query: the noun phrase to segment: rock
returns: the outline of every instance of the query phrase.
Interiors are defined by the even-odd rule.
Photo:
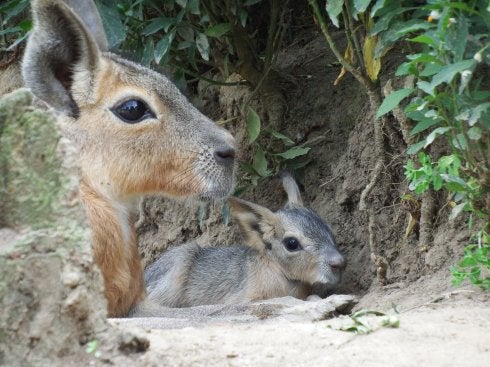
[[[33,108],[31,93],[24,89],[0,98],[0,235],[0,361],[1,366],[67,366],[66,359],[76,357],[82,365],[100,365],[99,360],[103,356],[107,360],[118,354],[121,344],[126,354],[147,349],[148,341],[127,331],[123,333],[110,327],[106,318],[106,302],[103,292],[103,282],[99,271],[93,260],[88,230],[77,194],[78,184],[76,155],[68,141],[62,137],[56,121],[50,113]],[[132,361],[119,357],[120,365],[135,365]],[[93,346],[94,352],[88,351],[88,346]],[[124,334],[123,343],[118,339]],[[6,225],[14,228],[1,228]]]

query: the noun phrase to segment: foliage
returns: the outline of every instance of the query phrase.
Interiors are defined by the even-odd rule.
[[[29,4],[29,0],[8,0],[0,4],[0,51],[12,51],[27,38],[29,32],[32,26],[32,23],[30,19],[26,19],[18,20],[19,16],[26,10]]]
[[[394,307],[394,314],[389,314],[382,312],[373,310],[361,309],[346,317],[340,318],[341,322],[339,325],[330,325],[328,326],[343,331],[352,332],[356,334],[368,334],[376,330],[381,327],[394,328],[398,328],[400,325],[400,321],[396,307]]]
[[[228,72],[230,60],[235,57],[234,45],[231,41],[230,34],[234,21],[239,22],[244,28],[248,22],[250,8],[262,0],[211,1],[185,0],[140,0],[136,1],[126,0],[115,3],[108,0],[95,0],[101,16],[108,36],[109,47],[132,53],[132,57],[146,65],[157,65],[169,67],[178,82],[185,83],[185,76],[204,78],[205,72],[214,68],[220,68],[226,78]],[[229,13],[229,17],[222,16]]]
[[[407,154],[412,155],[420,152],[418,163],[410,158],[405,167],[405,173],[410,182],[410,188],[419,195],[431,188],[437,191],[443,189],[450,193],[451,219],[463,211],[469,212],[471,224],[476,216],[482,224],[479,233],[487,233],[489,227],[490,175],[489,149],[490,135],[490,92],[481,87],[484,72],[478,78],[478,71],[490,66],[490,12],[487,1],[473,0],[464,2],[447,0],[429,0],[425,5],[417,1],[367,0],[352,1],[344,0],[325,1],[325,10],[334,26],[339,27],[342,20],[347,37],[348,45],[343,55],[337,50],[317,4],[317,0],[308,0],[332,50],[344,67],[335,83],[336,85],[348,70],[368,90],[368,94],[376,94],[376,89],[371,82],[376,82],[381,58],[398,41],[408,41],[410,50],[406,60],[397,70],[396,75],[414,77],[415,88],[406,88],[391,92],[377,109],[376,117],[382,117],[399,105],[406,97],[413,96],[405,111],[406,116],[415,123],[410,136],[417,141],[408,147]],[[451,153],[435,158],[429,151],[434,141],[445,139]],[[474,278],[482,272],[474,270],[480,266],[488,269],[488,262],[483,261],[484,256],[474,256],[475,263],[468,276],[474,284],[482,285]],[[477,251],[471,244],[467,249],[465,259],[476,251],[480,254],[488,247],[488,236],[479,235],[480,241]],[[468,265],[470,260],[463,260],[459,267]],[[461,269],[459,279],[467,273]]]
[[[254,152],[252,163],[241,162],[241,168],[245,174],[243,178],[244,185],[237,189],[237,193],[242,193],[252,186],[256,186],[261,179],[275,175],[282,169],[297,170],[307,165],[311,161],[303,157],[310,151],[310,147],[306,147],[307,143],[297,144],[289,137],[269,127],[263,128],[261,122],[259,115],[249,106],[247,109],[247,115],[246,119],[248,136]],[[267,139],[263,139],[269,143],[266,147],[262,142],[257,140],[260,134],[265,132]],[[269,148],[272,144],[281,146],[282,150],[278,152],[273,151]]]
[[[490,13],[488,9],[488,2],[475,0],[464,2],[441,0],[432,0],[427,5],[419,7],[410,21],[411,32],[417,31],[415,36],[407,40],[416,45],[416,51],[407,56],[408,60],[399,67],[396,74],[400,76],[410,75],[415,78],[415,88],[395,91],[386,98],[378,112],[379,115],[389,112],[410,94],[415,95],[405,109],[406,116],[416,123],[410,134],[418,141],[407,148],[408,155],[419,153],[418,162],[410,159],[404,168],[411,188],[419,195],[431,188],[435,190],[445,189],[451,194],[452,218],[465,211],[481,219],[483,223],[479,231],[479,245],[470,244],[465,250],[465,256],[458,268],[470,267],[470,270],[453,270],[456,283],[467,277],[476,285],[488,287],[488,280],[479,278],[484,268],[489,269],[488,255],[489,241],[484,229],[489,227],[489,209],[486,204],[489,197],[490,154],[489,150],[490,134],[490,91],[481,88],[483,76],[478,77],[479,71],[490,65],[490,49],[488,41],[490,36]],[[438,158],[436,162],[428,151],[433,142],[442,138],[447,142],[451,152]]]
[[[472,243],[467,246],[464,251],[464,256],[457,266],[453,266],[451,269],[453,276],[453,285],[460,285],[465,279],[469,279],[471,283],[483,289],[490,290],[490,234],[480,230],[474,237],[476,238],[476,243]]]

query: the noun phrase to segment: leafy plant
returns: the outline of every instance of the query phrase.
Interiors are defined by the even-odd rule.
[[[455,266],[451,267],[451,271],[453,276],[453,285],[460,285],[465,279],[469,279],[471,283],[485,290],[490,290],[490,235],[484,231],[480,231],[473,237],[476,238],[476,243],[472,243],[465,247],[463,259]]]
[[[415,95],[405,109],[405,115],[416,123],[409,134],[417,141],[408,147],[407,154],[412,155],[420,152],[418,163],[410,159],[404,169],[411,189],[420,195],[430,188],[437,190],[444,189],[451,194],[452,218],[465,211],[470,213],[470,224],[475,223],[473,216],[479,217],[478,246],[471,244],[465,249],[465,256],[459,265],[459,270],[453,269],[456,284],[468,277],[473,284],[488,288],[488,281],[479,277],[489,268],[488,256],[489,240],[487,235],[490,215],[488,205],[490,198],[490,153],[489,149],[490,135],[490,91],[481,88],[483,77],[475,77],[480,69],[490,66],[490,13],[487,2],[476,0],[463,2],[442,0],[432,0],[426,5],[418,8],[411,20],[411,31],[417,30],[416,36],[407,40],[416,46],[417,51],[407,56],[408,60],[399,67],[396,74],[400,76],[412,76],[415,80],[415,87],[399,90],[390,94],[383,102],[378,111],[378,117],[390,111],[409,95]],[[439,157],[436,162],[428,151],[434,141],[444,139],[452,153]]]
[[[29,0],[8,0],[0,4],[0,51],[4,52],[7,51],[12,51],[26,39],[30,30],[32,27],[32,21],[29,19],[18,20],[18,16],[22,14],[27,9],[29,4]]]
[[[245,172],[245,177],[243,177],[244,185],[236,190],[239,194],[247,190],[252,186],[256,186],[261,179],[269,177],[276,174],[282,169],[297,170],[307,165],[311,161],[303,157],[312,149],[306,146],[308,142],[301,144],[297,144],[289,137],[269,127],[263,128],[260,117],[254,109],[249,106],[247,109],[246,121],[249,140],[253,150],[253,158],[251,163],[245,162],[241,162],[241,169]],[[283,147],[281,151],[272,151],[269,147],[274,141]],[[262,140],[269,142],[268,146],[265,146],[257,140],[259,136],[265,133],[266,137]]]

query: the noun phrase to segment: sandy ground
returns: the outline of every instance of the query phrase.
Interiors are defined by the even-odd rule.
[[[469,288],[442,293],[428,302],[402,310],[398,315],[401,325],[397,328],[380,327],[380,318],[373,317],[365,319],[374,329],[370,334],[360,335],[335,329],[346,322],[346,316],[326,321],[289,321],[279,318],[248,323],[232,322],[221,322],[199,327],[185,327],[174,329],[158,329],[158,318],[153,321],[154,327],[144,333],[151,343],[150,350],[139,358],[139,362],[149,366],[291,366],[431,366],[490,366],[490,295]]]

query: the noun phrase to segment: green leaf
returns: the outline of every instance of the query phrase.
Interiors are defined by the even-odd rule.
[[[387,13],[377,20],[372,28],[369,33],[369,37],[377,34],[388,29],[389,26],[392,20],[398,15],[410,10],[410,8],[398,8],[394,10]]]
[[[267,170],[267,161],[265,157],[265,152],[260,148],[258,148],[254,155],[253,160],[253,167],[256,172],[262,177],[266,177],[270,175],[270,171]]]
[[[145,44],[142,57],[141,62],[143,65],[148,66],[150,65],[154,58],[154,42],[152,38],[149,38],[149,39]]]
[[[412,155],[416,153],[422,149],[425,145],[425,141],[423,140],[421,141],[416,143],[409,146],[407,150],[407,154],[410,155]]]
[[[439,72],[442,68],[442,67],[440,64],[431,62],[426,64],[423,70],[419,75],[423,77],[431,76]]]
[[[181,50],[186,49],[194,45],[195,43],[192,41],[181,41],[177,46],[177,50]]]
[[[239,17],[240,23],[244,28],[246,25],[246,24],[248,17],[248,12],[243,9],[242,8],[239,12]]]
[[[203,33],[198,33],[196,37],[196,45],[199,52],[204,60],[209,61],[209,55],[210,49],[209,42],[207,36]]]
[[[454,61],[461,61],[463,58],[467,43],[468,37],[468,22],[466,17],[462,16],[458,16],[455,24],[451,24],[451,26],[447,28],[447,33],[445,39],[446,47],[450,50]]]
[[[177,34],[179,34],[182,38],[182,39],[187,41],[194,42],[194,30],[190,24],[187,24],[183,22],[177,27]]]
[[[333,24],[337,27],[339,27],[338,16],[341,14],[343,5],[344,5],[344,0],[328,0],[330,1],[326,1],[326,10]]]
[[[86,351],[88,354],[92,354],[96,352],[98,345],[98,341],[94,339],[94,340],[89,341],[86,346]]]
[[[442,188],[443,184],[443,180],[441,176],[437,174],[434,174],[432,177],[432,183],[435,191],[439,191]]]
[[[434,46],[434,47],[438,47],[438,46],[435,39],[432,38],[425,34],[423,34],[416,37],[407,40],[411,42],[421,43]]]
[[[425,21],[417,20],[413,20],[411,21],[407,21],[404,26],[403,26],[399,28],[395,31],[396,36],[400,37],[412,32],[422,30],[426,30],[434,27],[433,26],[432,24]]]
[[[4,4],[0,5],[0,14],[2,14],[2,22],[0,25],[4,25],[8,23],[11,19],[15,17],[25,10],[29,4],[29,0],[22,0],[18,1],[15,1],[7,2]]]
[[[375,50],[375,56],[378,57],[382,55],[390,46],[408,33],[421,29],[425,29],[433,27],[432,23],[423,22],[417,19],[413,19],[405,22],[398,21],[390,25],[390,32],[383,32],[379,38],[377,46]]]
[[[420,81],[416,84],[418,88],[424,92],[429,95],[434,96],[434,89],[430,83],[426,81]]]
[[[173,31],[168,33],[156,44],[154,54],[156,63],[159,64],[163,57],[166,55],[170,48],[170,46],[175,36],[175,31]]]
[[[171,26],[176,23],[174,18],[163,17],[160,17],[152,20],[142,31],[143,35],[147,36],[155,33],[163,29],[166,33]]]
[[[175,0],[175,2],[183,8],[185,8],[187,4],[187,0]]]
[[[463,192],[468,189],[468,186],[466,182],[461,178],[460,177],[447,174],[442,174],[439,176],[441,176],[445,183],[445,187],[449,190],[455,192]]]
[[[461,203],[452,208],[452,209],[451,213],[449,217],[450,220],[454,219],[462,212],[466,205],[466,203]],[[462,266],[461,263],[460,266]]]
[[[384,99],[376,114],[376,118],[378,118],[389,112],[395,108],[402,100],[411,94],[415,90],[412,88],[405,88],[393,92]]]
[[[474,126],[470,128],[467,133],[469,138],[472,140],[478,140],[481,138],[482,134],[480,127]]]
[[[363,13],[367,8],[368,7],[371,0],[354,0],[354,6],[358,13]]]
[[[276,155],[280,156],[287,160],[291,159],[307,154],[310,150],[312,148],[306,147],[294,147],[284,152],[275,154]]]
[[[196,15],[200,15],[199,2],[199,0],[189,0],[187,4],[187,8],[190,12],[192,14]]]
[[[452,141],[453,146],[458,149],[461,150],[466,150],[468,146],[468,143],[465,137],[462,133],[460,133],[456,135],[456,136]]]
[[[452,130],[452,127],[439,127],[434,130],[426,137],[425,142],[424,148],[425,148],[431,144],[437,137],[438,136],[443,134],[447,132],[448,131]]]
[[[373,18],[375,15],[376,17],[377,12],[384,7],[386,0],[377,0],[373,7],[372,8],[370,13],[370,17]]]
[[[0,36],[2,36],[10,33],[14,33],[22,31],[22,28],[17,26],[15,27],[8,28],[4,30],[1,30],[0,32]]]
[[[396,76],[402,76],[410,74],[410,69],[412,65],[412,63],[410,62],[405,62],[401,64],[400,64],[397,69],[395,73]]]
[[[115,48],[123,42],[126,37],[125,27],[124,26],[119,13],[116,7],[112,6],[108,6],[101,2],[96,2],[97,7],[99,11],[103,25],[107,38],[109,49]]]
[[[455,76],[462,71],[467,70],[471,68],[476,64],[476,60],[470,59],[472,60],[466,60],[444,66],[433,78],[430,84],[432,89],[443,83],[450,83]]]
[[[245,6],[249,6],[254,5],[262,1],[263,0],[247,0],[242,4]]]
[[[479,105],[472,109],[470,117],[467,123],[471,126],[475,125],[475,123],[479,121],[481,117],[481,115],[485,113],[489,108],[490,110],[490,102],[488,102]]]
[[[283,141],[284,144],[288,146],[288,145],[291,146],[295,144],[295,142],[291,139],[285,135],[282,134],[276,131],[272,131],[271,134],[275,137]]]
[[[213,26],[212,26],[205,31],[205,34],[210,37],[221,37],[232,29],[230,23],[221,23]]]
[[[439,119],[428,118],[424,118],[418,122],[415,127],[411,130],[410,135],[412,136],[419,133],[424,131],[431,127],[436,125],[440,123],[441,120]]]
[[[249,107],[248,106],[246,118],[248,137],[249,135],[249,142],[250,144],[254,142],[257,138],[259,135],[261,127],[261,123],[259,115],[257,114],[253,108]]]

